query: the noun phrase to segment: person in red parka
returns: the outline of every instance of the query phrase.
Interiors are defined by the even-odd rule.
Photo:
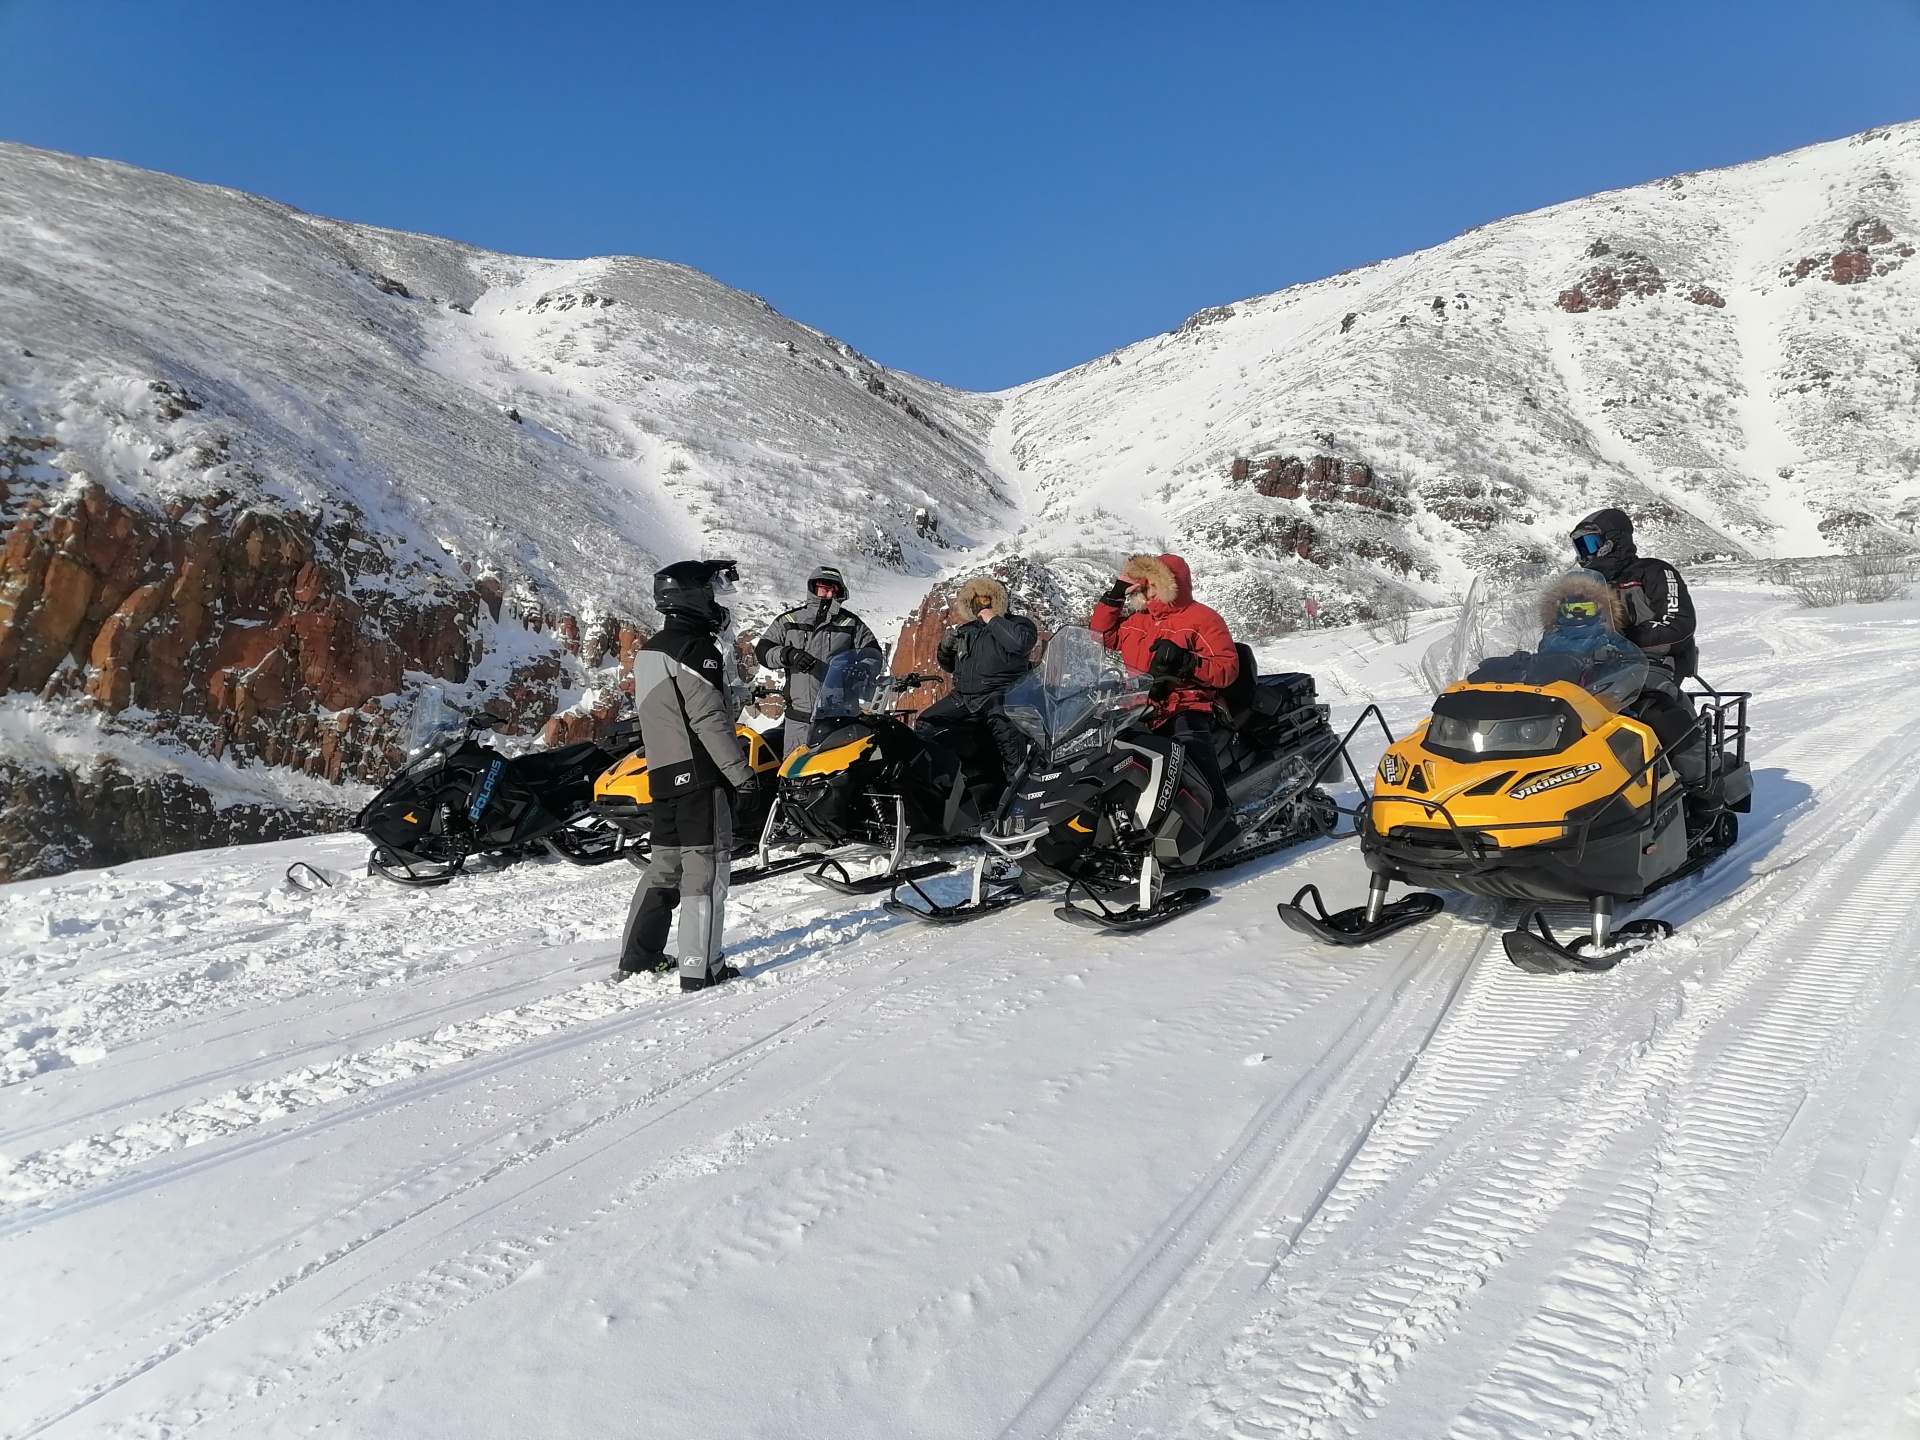
[[[1216,694],[1232,684],[1239,674],[1239,660],[1230,632],[1217,612],[1193,599],[1190,570],[1181,556],[1167,554],[1131,556],[1113,585],[1094,606],[1089,626],[1107,648],[1116,650],[1130,670],[1156,678],[1153,699],[1166,718],[1155,728],[1181,741],[1215,796],[1216,816],[1229,814],[1228,796],[1214,748],[1211,717]]]

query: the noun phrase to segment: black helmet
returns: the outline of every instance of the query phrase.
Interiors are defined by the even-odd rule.
[[[737,563],[730,559],[718,560],[694,560],[678,562],[655,573],[653,580],[654,606],[664,615],[681,617],[700,626],[717,631],[725,627],[730,618],[730,611],[718,601],[718,596],[731,593],[738,578]]]
[[[835,592],[834,598],[844,601],[848,595],[848,588],[840,570],[830,566],[820,566],[810,576],[807,583],[809,595],[815,593],[816,587],[821,585],[832,586]]]
[[[1631,519],[1623,510],[1611,507],[1596,511],[1581,520],[1570,535],[1579,565],[1610,577],[1615,575],[1637,555]]]

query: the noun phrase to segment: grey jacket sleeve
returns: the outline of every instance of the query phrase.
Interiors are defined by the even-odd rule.
[[[755,651],[756,657],[761,665],[773,669],[783,668],[780,652],[787,643],[787,620],[784,614],[775,619],[765,630],[756,642]]]
[[[856,622],[853,633],[853,642],[848,648],[856,650],[865,649],[879,650],[883,648],[863,619]]]
[[[755,777],[746,762],[737,737],[735,721],[727,714],[719,692],[712,685],[704,684],[677,686],[689,725],[727,781],[737,789],[750,785]]]

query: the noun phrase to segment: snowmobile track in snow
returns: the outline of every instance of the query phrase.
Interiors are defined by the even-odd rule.
[[[1643,952],[1616,988],[1581,977],[1546,983],[1499,966],[1481,966],[1375,1127],[1269,1278],[1266,1307],[1218,1353],[1193,1355],[1198,1374],[1162,1365],[1151,1380],[1159,1405],[1172,1404],[1181,1378],[1205,1398],[1183,1406],[1176,1427],[1230,1425],[1261,1435],[1395,1434],[1395,1381],[1478,1291],[1499,1291],[1503,1263],[1543,1227],[1581,1229],[1541,1296],[1515,1297],[1516,1322],[1486,1376],[1450,1357],[1460,1395],[1453,1436],[1500,1438],[1587,1433],[1623,1404],[1622,1387],[1652,1343],[1645,1312],[1669,1316],[1710,1231],[1734,1222],[1759,1182],[1751,1157],[1771,1152],[1844,1047],[1866,991],[1906,983],[1899,966],[1862,967],[1856,956],[1880,953],[1920,909],[1920,832],[1910,822],[1920,783],[1911,769],[1897,790],[1862,789],[1853,803],[1829,810],[1801,854],[1820,857],[1812,870],[1785,863],[1695,924],[1718,931]],[[1411,1208],[1421,1219],[1416,1236],[1375,1246],[1388,1216],[1368,1201],[1418,1157],[1433,1185]],[[1647,990],[1630,977],[1678,961],[1694,972],[1683,1008],[1647,1014]],[[1617,1154],[1654,1112],[1674,1120],[1651,1179]],[[1702,1076],[1702,1037],[1765,988],[1763,1023],[1727,1039]],[[1553,1052],[1559,1037],[1629,1036],[1652,1032],[1615,1050],[1596,1075],[1579,1047]],[[1833,892],[1849,892],[1868,914],[1832,928],[1823,916]],[[1895,754],[1913,759],[1915,727],[1906,727]],[[1083,1433],[1137,1417],[1109,1410]]]
[[[1101,1302],[1067,1355],[1001,1434],[1007,1440],[1052,1435],[1085,1407],[1090,1392],[1124,1373],[1135,1356],[1146,1350],[1164,1351],[1183,1323],[1224,1282],[1256,1237],[1252,1228],[1279,1203],[1309,1216],[1324,1197],[1327,1173],[1340,1174],[1379,1107],[1406,1073],[1455,998],[1486,937],[1457,924],[1427,937],[1427,943],[1401,959],[1368,1004],[1353,1016],[1308,1072],[1261,1108],[1217,1165],[1148,1242],[1110,1295]],[[1277,1199],[1274,1193],[1305,1184],[1323,1193]]]

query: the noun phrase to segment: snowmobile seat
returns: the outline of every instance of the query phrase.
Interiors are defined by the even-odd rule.
[[[1235,643],[1235,648],[1239,663],[1237,675],[1233,682],[1218,693],[1215,716],[1229,729],[1238,730],[1251,718],[1257,693],[1258,665],[1251,648],[1243,643]]]

